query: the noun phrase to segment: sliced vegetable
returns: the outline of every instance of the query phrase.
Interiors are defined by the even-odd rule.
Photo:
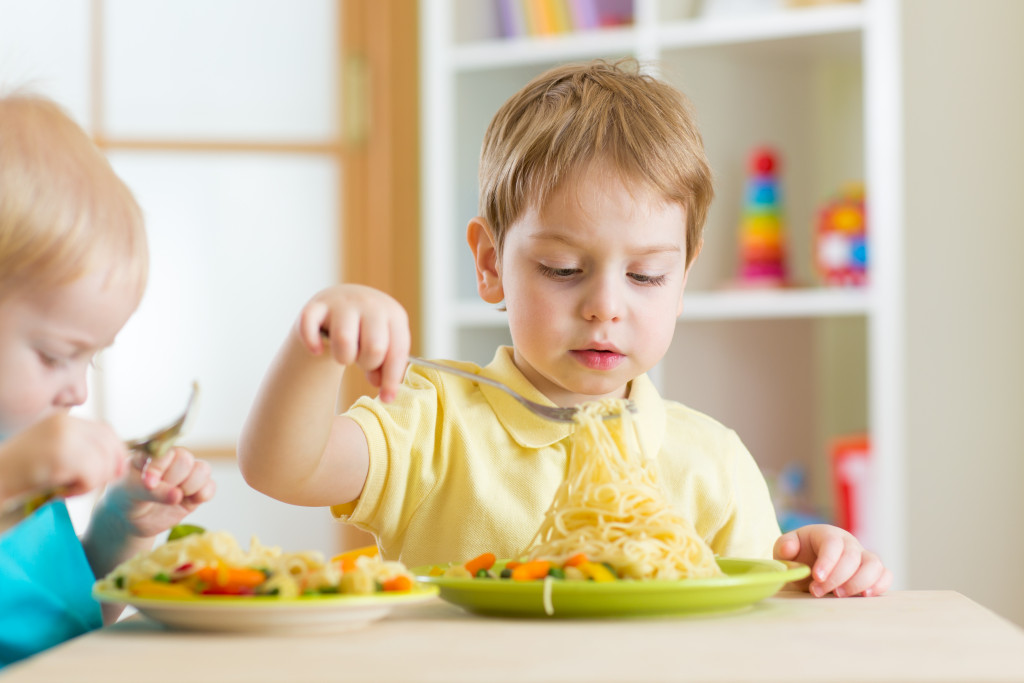
[[[168,534],[167,540],[170,541],[176,540],[193,534],[204,533],[205,529],[200,526],[189,524],[180,524],[171,528]]]
[[[157,581],[142,580],[135,583],[130,590],[131,594],[138,597],[147,598],[182,598],[195,597],[195,593],[186,586]]]
[[[603,564],[589,561],[578,564],[578,567],[587,577],[596,582],[608,582],[617,580],[617,576]]]
[[[347,551],[334,556],[331,561],[339,565],[343,571],[352,571],[356,566],[356,559],[363,556],[374,557],[379,556],[379,548],[375,545],[357,548]]]
[[[193,576],[211,587],[222,589],[243,588],[254,588],[267,580],[267,574],[256,569],[231,567],[221,564],[205,567],[196,571]]]
[[[496,558],[494,554],[489,552],[486,552],[465,563],[466,570],[472,575],[477,575],[480,570],[488,570],[494,565]]]
[[[205,587],[201,592],[202,595],[237,596],[251,596],[256,594],[252,587],[236,585],[214,586]]]
[[[382,584],[383,590],[389,592],[399,592],[412,590],[413,584],[412,580],[408,576],[402,575],[398,575],[393,578],[385,581]]]
[[[563,567],[575,567],[579,565],[584,562],[588,562],[588,558],[586,554],[582,552],[575,554],[571,556],[563,562]]]
[[[519,565],[513,568],[511,576],[512,580],[521,581],[540,579],[547,576],[551,567],[551,562],[544,560],[533,560]]]

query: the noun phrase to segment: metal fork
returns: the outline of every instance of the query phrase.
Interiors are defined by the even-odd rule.
[[[547,406],[527,399],[509,387],[495,380],[440,363],[409,355],[408,362],[414,364],[459,376],[474,382],[490,385],[508,394],[533,413],[545,419],[559,422],[574,423],[579,409],[575,407],[567,407]],[[637,413],[636,405],[631,401],[626,401],[626,407],[630,413]],[[327,330],[321,328],[320,335],[324,341],[329,343],[330,338]],[[602,419],[618,418],[618,414],[607,414]]]
[[[198,394],[198,383],[193,381],[190,395],[184,411],[176,420],[166,427],[157,431],[142,439],[126,442],[126,446],[129,450],[144,452],[148,455],[149,459],[158,459],[164,456],[170,449],[183,430],[190,416]]]
[[[477,383],[486,384],[503,391],[511,396],[517,401],[535,414],[546,419],[561,422],[573,423],[579,410],[577,407],[568,407],[546,406],[527,399],[509,387],[499,382],[486,377],[443,364],[416,357],[409,356],[410,363],[456,375]],[[635,404],[631,401],[626,401],[626,407],[632,413],[636,412]],[[618,417],[618,414],[604,415],[604,419]]]
[[[198,382],[193,382],[190,396],[184,411],[176,420],[166,427],[158,430],[146,437],[125,443],[128,450],[146,453],[149,460],[158,459],[168,452],[183,430],[192,412],[198,392]],[[65,494],[63,487],[53,487],[45,490],[26,493],[10,499],[0,505],[0,531],[5,530],[29,516],[34,511],[52,500]]]

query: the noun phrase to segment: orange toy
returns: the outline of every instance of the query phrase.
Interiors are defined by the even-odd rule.
[[[826,284],[838,286],[859,286],[867,284],[868,246],[863,184],[850,182],[837,196],[820,210],[816,234],[815,254],[818,271]]]

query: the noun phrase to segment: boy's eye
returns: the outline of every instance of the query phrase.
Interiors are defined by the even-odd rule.
[[[650,285],[663,285],[667,279],[665,275],[649,275],[641,273],[628,273],[628,276],[636,282],[641,284]]]
[[[542,274],[546,276],[558,279],[562,279],[570,277],[581,271],[577,268],[559,268],[547,266],[543,264],[539,264],[539,269]]]
[[[43,364],[48,367],[53,368],[58,368],[63,367],[67,363],[66,359],[52,355],[39,350],[38,354]]]

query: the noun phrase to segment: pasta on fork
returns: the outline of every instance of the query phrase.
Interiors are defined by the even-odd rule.
[[[581,553],[592,562],[610,565],[620,578],[668,580],[722,576],[711,548],[697,533],[692,523],[672,509],[659,483],[657,462],[643,456],[632,417],[623,399],[605,399],[584,404],[578,412],[577,428],[573,435],[567,475],[557,492],[542,524],[525,554],[530,560],[546,560],[560,566]],[[610,414],[618,414],[620,419],[603,419]]]

